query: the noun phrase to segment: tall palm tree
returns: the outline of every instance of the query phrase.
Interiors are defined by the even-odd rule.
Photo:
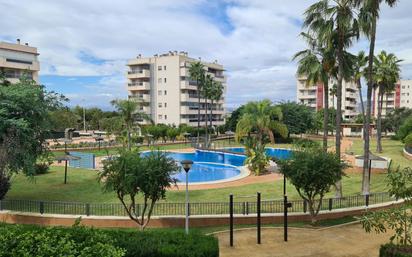
[[[209,74],[208,73],[205,77],[203,86],[202,95],[205,101],[205,117],[204,115],[205,123],[205,146],[207,147],[209,146],[208,129],[208,99],[210,99],[212,92],[213,89],[212,89],[214,81],[212,76]]]
[[[198,104],[198,116],[197,121],[198,119],[197,130],[197,143],[199,143],[200,133],[200,107],[201,93],[204,82],[205,74],[204,66],[199,60],[198,62],[192,63],[191,64],[189,68],[190,79],[196,81],[197,88]]]
[[[382,152],[382,145],[381,141],[382,133],[382,117],[383,97],[386,93],[393,92],[395,88],[395,83],[399,80],[400,76],[400,69],[399,62],[403,61],[399,59],[392,53],[388,54],[384,51],[381,51],[375,59],[374,62],[374,80],[378,87],[378,101],[377,124],[377,147],[376,151],[380,153]]]
[[[282,112],[281,107],[273,106],[270,100],[263,100],[258,102],[251,102],[247,103],[244,107],[243,113],[238,122],[236,128],[236,137],[238,141],[243,138],[250,135],[252,133],[256,133],[256,138],[260,144],[264,144],[265,136],[269,138],[270,142],[275,143],[274,136],[273,131],[274,131],[285,137],[286,137],[288,133],[286,125],[282,123]]]
[[[213,107],[214,101],[218,102],[221,98],[223,94],[223,90],[224,90],[222,83],[214,80],[212,86],[212,88],[210,96],[211,103],[210,114],[210,127],[213,127]]]
[[[365,120],[365,111],[362,92],[362,86],[361,81],[364,76],[365,76],[367,61],[368,63],[368,57],[366,56],[364,51],[360,51],[357,56],[353,56],[354,60],[353,61],[353,80],[355,81],[358,91],[360,99],[361,105],[361,109],[363,121]],[[364,130],[363,134],[365,138],[365,130],[367,129],[364,125],[363,130]]]
[[[305,12],[304,26],[308,28],[317,38],[321,42],[328,43],[330,42],[336,50],[336,58],[338,65],[337,85],[336,130],[336,140],[335,149],[337,157],[341,159],[341,133],[342,111],[342,86],[345,75],[345,50],[349,48],[352,44],[353,40],[359,38],[359,29],[354,8],[354,0],[321,0],[310,6]],[[341,181],[336,186],[337,191],[336,196],[341,198],[342,194]]]
[[[331,88],[330,87],[330,92],[329,92],[332,97],[332,107],[335,108],[335,98],[337,94],[337,85],[335,82]]]
[[[128,150],[131,150],[131,130],[135,125],[139,126],[137,121],[143,119],[143,120],[152,121],[149,115],[143,112],[139,111],[141,104],[142,103],[132,99],[125,100],[117,99],[111,101],[111,103],[119,114],[126,128],[127,134],[127,146]]]
[[[364,121],[364,128],[366,128],[364,135],[364,149],[363,153],[364,159],[363,168],[362,189],[362,193],[365,195],[369,194],[369,162],[370,140],[369,130],[371,122],[372,93],[374,84],[373,79],[373,67],[375,46],[377,25],[377,20],[379,19],[380,5],[384,2],[392,7],[400,0],[357,0],[356,2],[357,6],[362,6],[359,15],[359,19],[362,31],[369,39],[370,43],[369,50],[367,74],[367,100],[366,113]]]
[[[297,76],[306,76],[306,86],[312,86],[321,83],[324,89],[324,110],[323,133],[323,148],[325,152],[327,150],[329,109],[329,81],[332,76],[335,64],[335,60],[332,49],[325,47],[313,38],[307,33],[300,33],[306,40],[310,47],[311,48],[296,53],[293,59],[298,59],[298,63]]]

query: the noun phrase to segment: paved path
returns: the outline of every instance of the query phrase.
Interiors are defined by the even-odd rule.
[[[389,241],[389,234],[383,234],[379,235],[373,234],[367,234],[362,228],[360,224],[354,224],[318,230],[312,229],[289,229],[289,242],[283,242],[283,228],[270,228],[262,230],[262,245],[256,245],[256,230],[251,230],[235,231],[234,235],[235,239],[235,247],[229,248],[229,242],[228,233],[222,233],[216,234],[219,240],[220,254],[221,257],[241,257],[245,256],[250,257],[293,257],[378,257],[379,246]]]

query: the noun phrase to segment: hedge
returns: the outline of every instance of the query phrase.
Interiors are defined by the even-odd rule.
[[[412,257],[412,246],[400,246],[392,244],[384,244],[386,245],[382,245],[380,249],[380,257]]]
[[[142,232],[138,231],[97,229],[79,226],[75,226],[70,228],[60,227],[42,227],[31,225],[12,225],[0,224],[0,257],[23,256],[21,257],[36,256],[97,256],[118,257],[122,256],[129,257],[219,257],[218,243],[217,239],[211,236],[207,236],[197,233],[192,233],[188,236],[179,231],[171,231],[155,230]]]

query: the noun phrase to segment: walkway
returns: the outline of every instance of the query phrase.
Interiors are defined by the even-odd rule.
[[[229,248],[229,238],[228,233],[219,233],[217,236],[219,240],[220,254],[221,257],[227,257],[232,256],[237,257],[242,256],[255,257],[275,257],[279,256],[286,257],[359,257],[378,257],[380,245],[389,242],[389,234],[383,234],[379,235],[373,234],[367,234],[362,228],[360,224],[338,226],[319,230],[299,228],[289,229],[289,242],[283,242],[283,228],[268,228],[262,230],[262,245],[256,245],[256,230],[250,230],[234,231],[234,237],[235,247]]]

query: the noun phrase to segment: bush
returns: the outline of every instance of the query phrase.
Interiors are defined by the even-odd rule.
[[[399,246],[392,244],[386,244],[381,246],[379,254],[380,257],[412,257],[412,247],[410,246]]]
[[[133,257],[219,257],[219,252],[217,239],[211,236],[206,236],[196,233],[192,233],[187,237],[183,232],[173,231],[150,231],[146,232],[118,230],[107,230],[97,229],[75,226],[71,228],[55,227],[43,227],[28,225],[12,225],[0,224],[0,257],[17,256],[95,256],[116,257],[120,256]]]
[[[34,170],[34,175],[38,175],[47,174],[49,171],[49,165],[46,163],[37,163],[36,165],[35,163]]]
[[[396,134],[397,136],[400,140],[404,140],[408,135],[412,133],[412,117],[406,119],[402,124]]]
[[[320,148],[320,146],[319,142],[314,141],[310,139],[295,139],[294,141],[294,145],[299,148],[306,148],[304,149],[311,148]]]
[[[17,256],[96,256],[100,256],[117,257],[124,256],[125,250],[119,248],[113,245],[113,240],[108,236],[95,229],[80,227],[65,228],[53,227],[43,227],[16,225],[0,225],[0,257]]]
[[[404,138],[405,147],[410,148],[412,148],[412,133],[409,134],[409,135]]]

